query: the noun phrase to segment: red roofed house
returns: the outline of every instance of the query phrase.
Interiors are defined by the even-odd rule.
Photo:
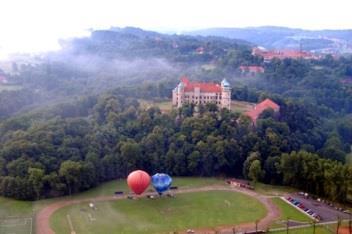
[[[264,111],[268,109],[272,109],[275,113],[279,113],[280,109],[280,106],[276,104],[276,103],[269,99],[265,99],[265,100],[256,105],[253,110],[249,111],[244,114],[250,117],[254,124],[255,125],[258,118]]]
[[[242,74],[246,74],[253,75],[253,76],[261,73],[264,73],[265,69],[263,67],[259,66],[243,66],[243,65],[239,67],[239,71],[240,70]]]
[[[352,75],[351,77],[347,77],[344,79],[340,80],[340,83],[345,84],[352,84]]]
[[[178,85],[173,91],[172,100],[173,106],[180,107],[184,104],[188,103],[192,103],[196,105],[210,103],[214,103],[220,108],[225,108],[230,109],[231,103],[231,93],[230,84],[224,79],[220,84],[212,83],[196,82],[192,82],[186,77],[182,77],[181,81]]]
[[[205,50],[204,47],[199,47],[196,49],[196,53],[199,54],[204,54]]]
[[[287,50],[275,51],[277,50],[269,51],[265,50],[256,47],[252,49],[252,55],[260,56],[264,58],[264,62],[268,62],[273,59],[276,58],[281,59],[281,60],[286,58],[297,59],[301,59],[299,58],[306,59],[318,59],[318,57],[313,55],[312,53],[306,51],[292,50]]]

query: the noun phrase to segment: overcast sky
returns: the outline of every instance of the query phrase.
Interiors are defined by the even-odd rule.
[[[0,57],[12,52],[31,52],[42,51],[59,48],[57,42],[58,38],[86,35],[88,29],[108,28],[112,26],[132,26],[155,30],[185,30],[215,27],[240,27],[269,25],[295,27],[310,29],[343,29],[352,28],[352,0],[242,0],[124,0],[0,0]]]

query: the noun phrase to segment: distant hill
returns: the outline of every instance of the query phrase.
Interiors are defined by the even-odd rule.
[[[139,28],[131,27],[120,28],[118,27],[113,27],[108,30],[100,30],[92,31],[90,37],[82,38],[76,38],[61,42],[64,51],[69,50],[70,53],[79,54],[83,54],[98,55],[109,59],[118,57],[131,58],[162,57],[176,61],[190,62],[191,61],[199,61],[201,57],[203,62],[206,60],[211,61],[221,54],[226,54],[229,49],[250,48],[254,46],[253,44],[244,40],[226,38],[213,36],[205,37],[199,36],[162,34],[156,32],[143,30]],[[197,49],[203,49],[204,53],[197,52]]]
[[[352,30],[308,30],[279,27],[268,26],[264,27],[233,28],[212,28],[186,32],[182,33],[188,35],[213,36],[218,36],[228,38],[245,40],[260,46],[270,49],[298,49],[302,46],[302,49],[314,52],[333,53],[352,53]]]

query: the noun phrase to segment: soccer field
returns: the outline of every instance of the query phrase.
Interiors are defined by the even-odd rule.
[[[249,222],[253,222],[264,217],[266,213],[264,206],[255,199],[239,193],[224,191],[210,191],[208,192],[199,192],[178,194],[175,198],[165,197],[153,199],[142,198],[138,200],[130,200],[126,199],[109,202],[100,202],[96,203],[96,209],[90,208],[88,203],[83,203],[63,208],[54,213],[50,220],[51,227],[57,234],[74,232],[79,233],[123,233],[127,234],[131,233],[165,233],[182,230],[202,228],[211,228],[225,225],[232,225]]]
[[[32,234],[33,224],[33,220],[31,217],[25,218],[19,218],[16,217],[12,218],[4,218],[0,219],[0,234]]]

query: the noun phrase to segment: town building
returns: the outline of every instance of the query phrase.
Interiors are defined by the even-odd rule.
[[[271,109],[273,110],[275,114],[279,114],[280,110],[280,106],[274,102],[270,99],[269,100],[268,98],[263,101],[256,105],[255,105],[253,109],[247,112],[245,112],[245,116],[246,114],[252,121],[255,126],[257,121],[257,120],[262,113],[266,110]]]
[[[204,47],[199,47],[196,49],[196,53],[200,55],[204,54],[205,52],[205,51]]]
[[[243,65],[239,67],[240,72],[244,75],[255,76],[259,74],[261,74],[265,72],[265,69],[261,66],[245,66]]]
[[[256,56],[260,56],[264,58],[264,62],[270,62],[273,58],[281,59],[281,60],[286,58],[295,59],[316,59],[320,58],[311,53],[306,51],[294,50],[267,50],[263,48],[257,47],[256,47],[252,49],[252,55]]]
[[[196,82],[192,82],[186,77],[182,77],[180,82],[177,87],[173,90],[172,97],[172,103],[174,107],[180,108],[184,104],[193,104],[197,105],[201,104],[203,105],[209,103],[213,103],[217,105],[220,109],[225,108],[230,110],[231,106],[231,91],[230,84],[224,79],[220,84],[212,83]]]

